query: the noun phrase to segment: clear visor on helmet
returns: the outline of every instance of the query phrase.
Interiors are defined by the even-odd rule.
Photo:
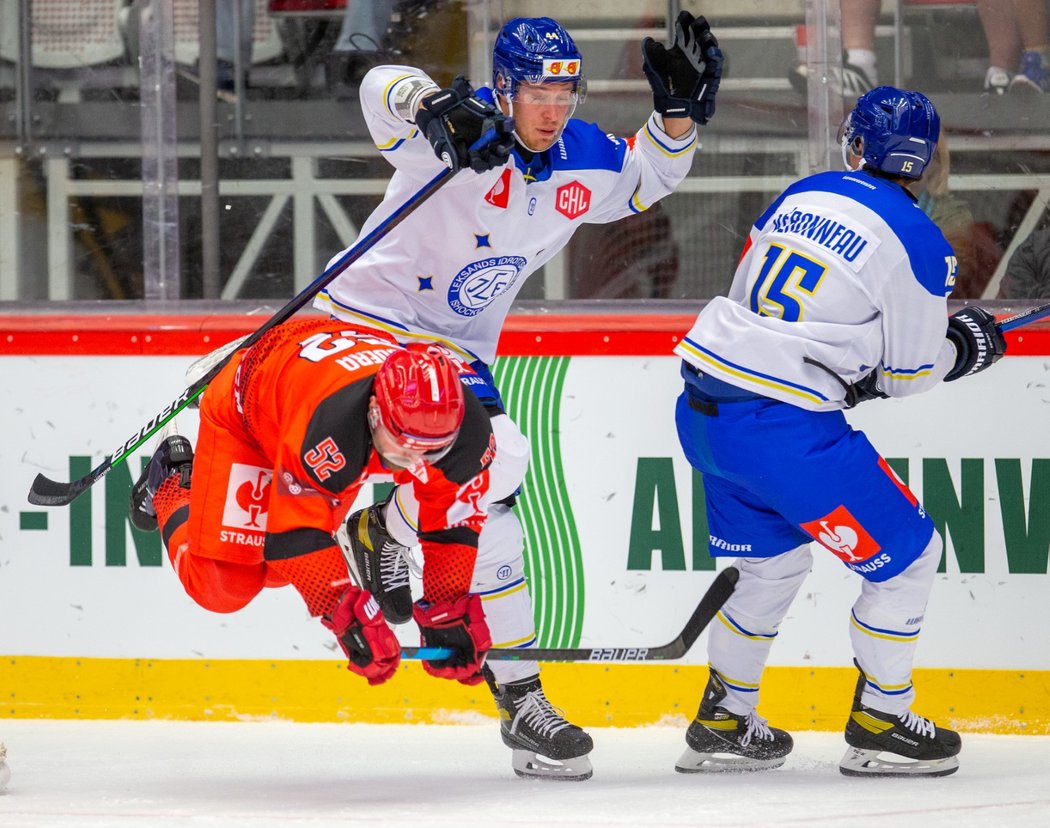
[[[397,436],[390,431],[383,422],[378,406],[374,403],[369,407],[368,419],[374,447],[386,464],[404,468],[411,468],[422,462],[434,463],[447,455],[455,441],[458,431],[439,441],[425,441],[406,439]]]
[[[852,146],[853,142],[848,140],[851,123],[851,116],[847,115],[842,121],[838,129],[837,136],[837,140],[840,146],[844,167],[848,170],[853,169],[850,163],[850,158],[851,154],[861,157],[860,166],[863,166],[863,159],[862,155],[863,149],[862,145]]]
[[[586,83],[582,78],[570,84],[564,82],[535,84],[520,82],[512,85],[511,92],[505,96],[514,103],[532,106],[552,106],[568,108],[573,108],[584,100],[586,96]]]

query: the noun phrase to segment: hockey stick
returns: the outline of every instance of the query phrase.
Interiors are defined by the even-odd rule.
[[[1017,314],[1008,318],[996,324],[1001,333],[1006,332],[1032,323],[1050,316],[1050,302],[1032,309]]]
[[[69,504],[142,445],[165,424],[203,393],[208,384],[217,376],[232,354],[233,350],[188,387],[129,438],[122,443],[96,467],[83,477],[68,483],[52,480],[39,473],[31,485],[28,497],[30,504],[46,506],[61,506]],[[319,292],[440,189],[455,173],[450,169],[445,169],[413,195],[383,222],[357,243],[244,341],[240,347],[247,348],[259,340],[268,331],[289,319],[300,310]]]
[[[489,649],[486,659],[490,661],[497,660],[568,662],[597,661],[636,662],[664,661],[680,659],[686,654],[732,593],[739,577],[738,569],[730,566],[719,573],[703,596],[680,634],[669,643],[655,647],[540,648],[505,648]],[[447,648],[405,647],[400,657],[409,660],[438,660],[450,657],[454,652]]]

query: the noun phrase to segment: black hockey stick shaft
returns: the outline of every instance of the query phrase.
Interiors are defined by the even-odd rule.
[[[1048,303],[1014,315],[998,323],[997,326],[1001,332],[1006,332],[1035,322],[1050,316],[1050,303]]]
[[[680,634],[665,645],[654,647],[534,648],[496,648],[488,650],[487,661],[502,660],[558,662],[642,662],[676,660],[684,657],[733,592],[739,577],[739,571],[731,565],[718,574],[702,598]],[[445,648],[407,647],[402,650],[402,658],[413,660],[440,660],[451,656],[453,651]]]
[[[230,359],[232,352],[169,403],[137,431],[122,443],[96,467],[83,477],[67,483],[52,480],[40,473],[34,480],[27,498],[31,504],[44,506],[60,506],[67,505],[123,461],[168,422],[200,395]],[[245,340],[239,348],[247,348],[259,340],[266,332],[288,320],[308,303],[319,292],[426,201],[453,177],[454,171],[446,169],[426,184],[385,220],[358,242]]]

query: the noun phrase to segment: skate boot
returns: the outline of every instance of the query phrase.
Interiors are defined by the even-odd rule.
[[[483,671],[495,698],[500,717],[501,736],[505,745],[512,749],[512,766],[517,775],[524,778],[576,781],[588,780],[594,774],[588,755],[593,748],[593,741],[585,731],[569,722],[546,698],[538,676],[500,686],[489,668],[485,667]]]
[[[753,710],[745,715],[733,714],[718,704],[725,699],[727,692],[717,672],[713,668],[696,717],[686,732],[687,749],[677,761],[675,770],[682,773],[709,772],[737,772],[773,769],[782,765],[793,747],[792,737],[785,731],[771,727]]]
[[[840,763],[840,773],[849,776],[946,776],[955,772],[959,765],[957,755],[962,748],[959,734],[951,730],[938,727],[931,721],[909,711],[900,715],[883,712],[864,706],[860,699],[866,683],[866,675],[861,671],[856,688],[851,715],[845,729],[845,741],[850,746]]]
[[[411,620],[413,604],[409,580],[408,549],[395,541],[387,532],[382,520],[382,504],[375,504],[349,516],[345,525],[338,530],[337,537],[347,562],[359,585],[371,592],[379,604],[386,621],[392,624],[403,624]]]
[[[141,531],[155,531],[158,527],[158,521],[153,502],[153,498],[163,482],[174,474],[179,474],[179,484],[186,489],[190,487],[193,453],[189,440],[181,435],[173,433],[162,439],[145,470],[133,486],[130,494],[129,517],[132,524]]]

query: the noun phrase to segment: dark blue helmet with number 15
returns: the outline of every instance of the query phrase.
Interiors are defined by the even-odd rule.
[[[920,93],[883,85],[868,92],[858,99],[854,108],[844,120],[839,135],[844,160],[849,167],[848,157],[850,153],[863,158],[863,167],[880,171],[885,174],[918,180],[932,159],[940,131],[940,119],[932,103]]]

